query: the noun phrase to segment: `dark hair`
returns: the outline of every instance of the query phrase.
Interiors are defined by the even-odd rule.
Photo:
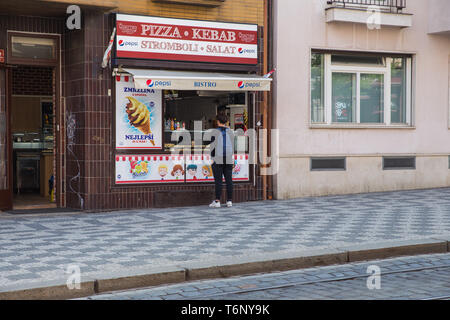
[[[226,113],[225,109],[219,109],[217,116],[217,121],[223,124],[226,124],[229,120],[229,119]]]
[[[187,170],[197,170],[198,166],[197,168],[197,165],[191,164],[187,166]]]

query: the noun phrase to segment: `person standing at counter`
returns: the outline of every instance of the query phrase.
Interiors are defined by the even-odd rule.
[[[211,157],[213,161],[212,168],[215,181],[215,200],[210,205],[211,208],[220,208],[221,206],[220,200],[221,198],[223,182],[223,176],[225,178],[227,193],[227,201],[226,203],[227,207],[232,207],[233,183],[232,179],[233,161],[233,155],[234,153],[232,141],[232,133],[230,129],[227,125],[229,121],[228,117],[223,109],[220,108],[216,119],[218,133],[212,137],[212,142],[217,139],[215,146],[211,151]]]

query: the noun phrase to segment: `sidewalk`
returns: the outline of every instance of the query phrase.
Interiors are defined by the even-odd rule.
[[[266,201],[237,204],[232,208],[211,209],[207,207],[196,207],[119,211],[107,213],[69,213],[54,215],[16,215],[0,214],[0,299],[23,298],[58,298],[79,297],[101,292],[197,279],[254,273],[381,258],[400,255],[445,252],[449,250],[450,232],[450,188],[310,198],[281,201]],[[81,271],[81,289],[67,290],[66,283],[68,278],[67,267],[77,265]]]

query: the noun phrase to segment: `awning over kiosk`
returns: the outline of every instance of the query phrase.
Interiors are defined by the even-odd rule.
[[[231,91],[270,91],[270,86],[272,79],[256,75],[240,74],[207,73],[203,72],[168,71],[162,70],[156,70],[132,69],[124,68],[120,71],[124,71],[132,75],[137,89],[149,89],[176,90],[194,90]]]

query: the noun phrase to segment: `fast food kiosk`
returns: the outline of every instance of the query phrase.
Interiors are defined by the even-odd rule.
[[[224,108],[229,114],[231,127],[244,132],[235,140],[234,202],[260,200],[269,198],[271,179],[259,172],[261,167],[253,162],[251,151],[258,145],[258,138],[252,133],[271,126],[270,81],[263,76],[271,69],[271,26],[270,3],[258,0],[240,1],[219,1],[201,0],[192,5],[189,1],[155,1],[139,0],[130,8],[129,1],[116,1],[114,7],[98,3],[81,7],[82,18],[79,26],[68,30],[66,7],[56,3],[45,6],[18,6],[16,10],[3,4],[0,16],[0,132],[0,210],[16,209],[15,196],[32,194],[45,201],[42,205],[96,212],[126,209],[208,204],[214,192],[206,134],[214,125],[217,109]],[[33,127],[18,128],[14,124],[16,110],[21,119],[33,121]],[[32,72],[33,76],[27,81],[24,72]],[[23,108],[33,105],[32,112]],[[151,12],[160,17],[147,16]]]
[[[235,73],[227,71],[227,64],[255,65],[258,60],[258,29],[256,25],[249,25],[126,15],[118,14],[116,24],[117,30],[115,59],[125,63],[116,66],[113,73],[115,86],[115,183],[117,187],[131,185],[178,184],[194,186],[213,182],[209,144],[209,129],[214,128],[216,114],[222,107],[230,117],[230,129],[240,130],[234,141],[235,153],[234,157],[233,180],[238,183],[253,184],[256,166],[254,161],[255,136],[248,133],[255,129],[255,93],[270,90],[271,78],[251,73]],[[224,63],[221,72],[209,72],[193,70],[138,68],[134,62],[131,68],[125,64],[133,58],[142,59]]]

